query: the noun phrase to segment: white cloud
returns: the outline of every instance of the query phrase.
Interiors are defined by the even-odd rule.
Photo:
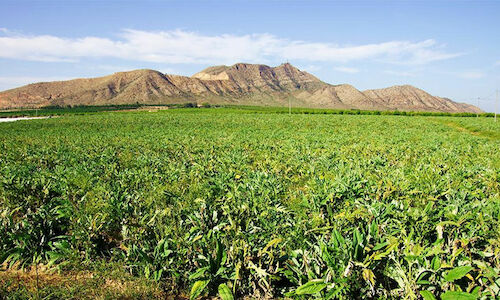
[[[400,71],[387,70],[383,72],[390,75],[393,75],[403,77],[411,77],[416,76],[416,74],[412,72]]]
[[[340,45],[329,43],[319,43],[285,39],[268,34],[228,35],[204,35],[194,32],[180,30],[164,31],[144,31],[127,29],[122,31],[118,39],[96,37],[66,38],[49,35],[30,36],[15,34],[0,36],[0,58],[53,62],[56,61],[71,62],[86,58],[109,58],[158,63],[224,63],[229,64],[242,61],[249,62],[260,62],[294,60],[316,62],[346,62],[366,60],[374,60],[400,64],[423,64],[453,58],[461,55],[461,53],[447,53],[442,50],[443,46],[432,40],[416,42],[404,41],[393,41],[362,45]]]
[[[358,73],[359,71],[358,69],[349,67],[338,67],[334,68],[334,70],[345,73],[349,73],[351,74]]]
[[[484,77],[486,75],[482,72],[478,71],[466,71],[457,73],[456,72],[456,76],[461,78],[468,79],[479,79]]]

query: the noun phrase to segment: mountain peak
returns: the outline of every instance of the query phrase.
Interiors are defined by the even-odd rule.
[[[270,87],[274,90],[281,90],[288,85],[292,85],[298,87],[311,82],[320,82],[320,80],[308,73],[301,71],[287,62],[276,67],[272,67],[262,64],[237,63],[230,66],[216,66],[207,68],[198,73],[194,74],[191,78],[196,78],[202,80],[212,81],[223,80],[228,80],[232,81],[237,85],[245,89],[249,86],[259,86]]]
[[[229,78],[226,72],[229,68],[228,66],[222,65],[220,66],[215,66],[209,67],[191,76],[192,78],[196,78],[202,80],[229,80]]]
[[[234,64],[230,67],[231,69],[242,70],[250,68],[266,68],[264,69],[270,68],[269,66],[262,64],[257,64],[243,63],[242,62]]]
[[[300,71],[299,69],[288,62],[284,62],[286,63],[283,63],[276,67],[274,68],[278,68],[293,69],[299,71]]]

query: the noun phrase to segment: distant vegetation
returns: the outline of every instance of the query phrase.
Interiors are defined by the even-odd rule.
[[[0,112],[0,117],[4,117],[41,116],[63,115],[66,114],[76,114],[93,113],[103,111],[126,110],[131,109],[135,109],[141,106],[137,105],[113,105],[109,106],[107,105],[105,106],[52,106],[44,107],[37,109],[6,110]]]
[[[146,108],[154,106],[162,106],[172,108],[229,108],[245,110],[253,112],[268,113],[289,113],[288,107],[249,106],[239,105],[228,105],[212,104],[205,102],[198,104],[194,102],[185,102],[187,103],[169,104],[156,104],[146,105],[142,104],[122,105],[86,106],[56,106],[44,107],[37,109],[11,110],[0,111],[0,117],[42,116],[73,114],[93,113],[103,111],[113,111],[137,109],[142,108]],[[414,111],[380,111],[352,109],[348,109],[344,110],[336,109],[308,108],[292,108],[291,114],[334,114],[357,115],[391,115],[414,116],[444,116],[467,117],[494,117],[494,113],[460,113],[438,112]]]
[[[494,113],[482,113],[478,114],[474,113],[460,113],[438,112],[416,111],[386,111],[368,110],[350,109],[346,110],[334,109],[308,108],[292,108],[291,113],[294,114],[334,114],[357,115],[391,115],[414,116],[443,116],[466,117],[494,117]],[[286,107],[275,107],[253,106],[226,106],[225,107],[235,108],[248,110],[256,112],[273,113],[289,113],[289,109]]]
[[[303,299],[494,299],[500,294],[500,124],[484,118],[361,116],[362,111],[341,111],[303,109],[290,116],[281,108],[232,107],[208,109],[174,109],[155,113],[137,112],[74,114],[51,119],[0,123],[0,260],[8,271],[0,272],[0,293],[8,298],[145,298],[218,296],[225,300],[246,296]],[[26,268],[30,277],[19,277],[16,268]],[[52,268],[60,273],[47,273]]]

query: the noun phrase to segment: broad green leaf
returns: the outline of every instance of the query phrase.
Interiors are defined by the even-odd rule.
[[[335,229],[334,229],[333,233],[333,237],[335,237],[336,238],[332,240],[335,242],[336,242],[334,246],[336,247],[343,246],[343,245],[345,242],[345,241],[341,234]]]
[[[320,242],[321,255],[323,260],[324,260],[327,265],[331,266],[335,264],[334,260],[332,260],[332,258],[329,252],[328,247],[324,244],[326,243]]]
[[[420,293],[424,300],[436,300],[436,299],[432,293],[432,292],[424,290],[425,291],[420,291]]]
[[[431,264],[431,268],[435,271],[437,271],[441,266],[441,262],[439,257],[437,256],[436,256],[432,259]]]
[[[477,297],[479,297],[479,293],[481,289],[479,286],[477,286],[471,291],[471,295],[472,294]]]
[[[474,295],[469,293],[456,291],[448,291],[443,294],[442,293],[441,299],[444,300],[474,300],[478,298]]]
[[[196,299],[196,298],[200,296],[208,284],[209,282],[209,280],[205,280],[201,281],[202,280],[195,282],[195,283],[192,288],[190,294],[190,300]]]
[[[449,282],[459,279],[463,277],[473,269],[472,267],[468,266],[460,266],[462,267],[457,267],[449,271],[444,277],[445,280]]]
[[[223,283],[219,285],[218,289],[219,295],[222,300],[233,300],[234,298],[231,291],[228,286],[224,283]]]
[[[322,279],[316,279],[316,280],[312,280],[303,285],[299,286],[294,292],[298,295],[309,295],[317,293],[324,289],[327,286]]]
[[[332,289],[325,294],[324,297],[321,297],[325,300],[334,299],[337,299],[339,295],[342,291],[344,287],[341,285],[340,285],[333,289]]]
[[[214,269],[213,271],[218,270],[221,265],[222,259],[223,257],[224,247],[219,238],[217,240],[216,249],[216,253]]]
[[[381,249],[390,244],[387,241],[383,243],[379,243],[376,245],[375,246],[372,250],[372,251],[376,251]]]
[[[55,264],[59,259],[64,258],[64,255],[60,253],[53,251],[48,251],[46,253],[49,259],[48,266],[49,267]]]
[[[196,272],[188,276],[189,280],[194,280],[199,278],[205,275],[205,273],[208,269],[210,267],[202,267],[204,268],[199,268]]]

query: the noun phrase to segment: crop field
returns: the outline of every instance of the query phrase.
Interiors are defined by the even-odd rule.
[[[324,299],[494,299],[500,296],[500,123],[490,118],[471,118],[423,116],[310,114],[277,114],[230,108],[178,109],[155,112],[103,112],[67,115],[49,119],[0,123],[0,298],[12,299],[111,298],[131,299],[219,297],[223,299],[259,298]]]
[[[0,110],[0,117],[4,118],[21,117],[49,116],[54,116],[70,114],[87,114],[100,112],[105,111],[112,111],[125,110],[136,109],[140,107],[137,105],[109,105],[107,106],[86,106],[64,107],[46,107],[38,109],[21,110]]]

